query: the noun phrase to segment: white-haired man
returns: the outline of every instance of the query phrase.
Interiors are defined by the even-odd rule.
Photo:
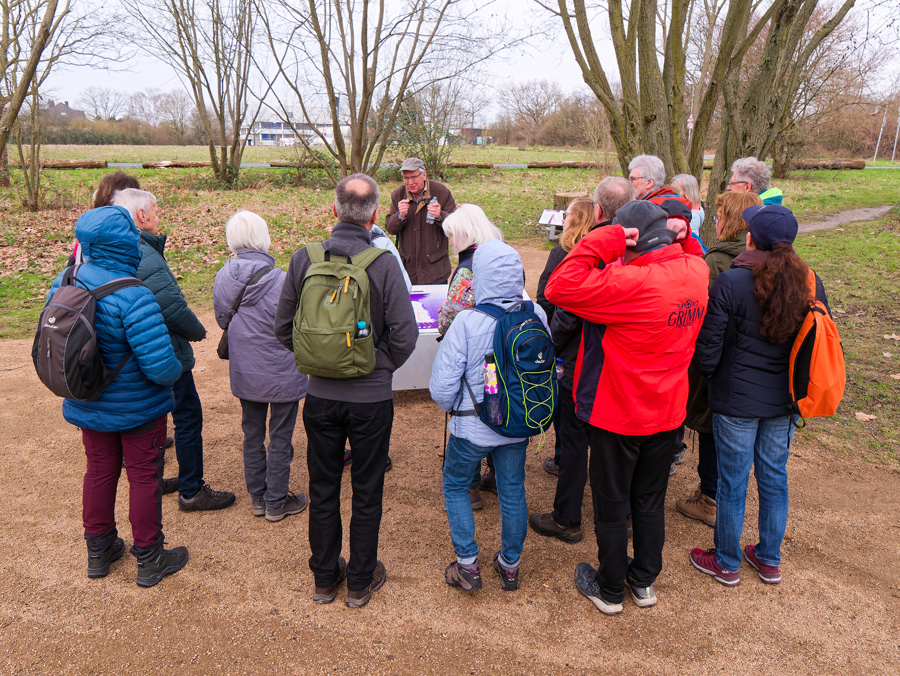
[[[234,503],[235,495],[231,492],[213,490],[203,479],[202,407],[191,372],[196,362],[190,342],[204,340],[207,331],[188,305],[177,282],[164,257],[166,235],[159,233],[159,211],[155,195],[145,191],[130,188],[115,192],[111,204],[125,207],[140,232],[141,261],[136,275],[152,291],[161,310],[176,356],[182,364],[183,374],[173,386],[175,406],[172,412],[176,453],[179,467],[178,480],[165,480],[163,490],[177,483],[179,494],[179,508],[183,511],[202,511],[223,509]]]
[[[747,157],[736,159],[731,168],[732,176],[727,186],[727,191],[742,192],[752,192],[758,194],[765,206],[782,204],[783,193],[780,189],[770,187],[771,174],[765,163],[754,157]]]

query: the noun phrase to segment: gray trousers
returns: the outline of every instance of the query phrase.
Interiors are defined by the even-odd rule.
[[[243,452],[245,479],[248,492],[253,499],[265,499],[267,506],[280,507],[286,499],[289,487],[291,463],[294,456],[292,439],[299,408],[299,402],[279,403],[262,403],[241,399],[242,412]],[[269,441],[268,452],[265,444],[266,432],[266,419],[271,407],[269,425]]]

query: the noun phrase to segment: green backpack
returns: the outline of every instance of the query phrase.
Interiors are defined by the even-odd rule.
[[[311,263],[301,283],[298,306],[293,323],[293,345],[296,366],[299,372],[328,378],[353,378],[371,373],[375,366],[376,341],[372,333],[369,290],[369,279],[365,269],[386,250],[370,247],[352,257],[339,255],[332,259],[330,252],[326,252],[321,243],[315,242],[305,246]],[[365,322],[365,336],[358,336],[360,322]]]

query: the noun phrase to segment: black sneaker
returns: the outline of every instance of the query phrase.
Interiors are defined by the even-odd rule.
[[[177,491],[180,487],[180,481],[176,476],[171,478],[164,478],[162,481],[162,495],[170,494]]]
[[[265,518],[271,522],[276,522],[281,520],[290,515],[300,514],[308,507],[309,503],[308,497],[304,494],[297,495],[289,491],[287,497],[284,502],[280,507],[274,507],[266,506],[265,513]]]
[[[575,585],[579,592],[588,599],[603,613],[607,615],[613,615],[621,613],[623,608],[621,603],[615,603],[607,601],[603,597],[596,579],[596,571],[589,563],[579,563],[575,570]]]
[[[482,582],[479,568],[476,561],[473,571],[461,565],[458,562],[454,562],[445,569],[445,580],[448,585],[456,587],[460,587],[463,591],[470,592],[482,588]]]
[[[88,563],[88,578],[100,578],[104,577],[108,574],[111,563],[116,561],[123,556],[125,547],[123,539],[117,537],[112,544],[106,549],[96,553],[89,552]]]
[[[351,449],[347,447],[344,452],[344,459],[343,463],[344,467],[348,467],[352,464],[352,460]]]
[[[222,491],[216,491],[211,489],[208,484],[204,484],[198,492],[191,499],[186,499],[182,496],[179,496],[179,508],[183,511],[207,511],[223,509],[228,507],[235,502],[235,497],[234,493]]]
[[[188,551],[186,547],[177,547],[171,550],[161,549],[159,554],[152,561],[144,563],[138,562],[137,585],[143,587],[151,587],[160,582],[163,577],[181,570],[188,563]]]
[[[388,456],[385,467],[385,472],[387,472],[391,471],[393,466],[391,458]]]
[[[518,589],[518,579],[519,569],[518,565],[512,572],[499,563],[500,551],[495,553],[493,561],[493,567],[500,577],[501,587],[504,591],[513,591]]]

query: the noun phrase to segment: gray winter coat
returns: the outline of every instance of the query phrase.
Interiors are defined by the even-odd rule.
[[[458,313],[441,342],[433,364],[429,387],[432,398],[445,412],[474,410],[474,404],[462,381],[464,373],[479,403],[484,399],[483,356],[492,352],[496,319],[471,308]],[[498,240],[490,240],[476,248],[473,260],[473,281],[476,304],[491,304],[506,308],[523,299],[524,277],[521,259],[518,253],[508,245]],[[493,431],[476,416],[451,416],[448,426],[449,433],[481,447],[491,447],[515,443],[524,439],[504,437]],[[546,313],[535,303],[534,310],[546,327]]]
[[[232,393],[238,398],[263,403],[287,403],[297,401],[306,395],[308,376],[297,372],[293,354],[277,341],[274,335],[275,314],[286,274],[281,268],[275,268],[246,289],[238,310],[229,326],[228,317],[235,301],[246,284],[261,268],[274,267],[274,259],[270,254],[254,249],[238,249],[236,258],[229,259],[216,275],[213,292],[213,298],[216,321],[224,329],[228,325],[229,359],[229,370]]]

